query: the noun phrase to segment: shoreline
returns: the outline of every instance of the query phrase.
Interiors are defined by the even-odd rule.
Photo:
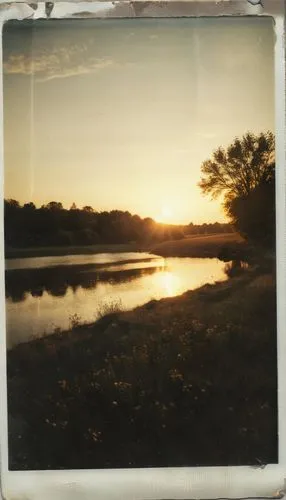
[[[85,255],[105,253],[146,252],[155,254],[164,257],[217,257],[218,252],[223,245],[240,246],[244,244],[244,240],[236,233],[218,233],[207,235],[193,235],[177,240],[169,240],[158,243],[141,244],[137,243],[115,244],[106,244],[83,246],[46,247],[22,248],[7,248],[5,252],[5,258],[10,260],[20,258],[46,257],[76,255]]]
[[[131,243],[125,244],[108,244],[92,245],[70,246],[39,247],[25,248],[8,248],[5,252],[5,259],[11,259],[11,260],[19,258],[24,259],[24,258],[45,257],[67,256],[70,255],[85,255],[105,253],[146,252],[150,251],[144,246]]]
[[[136,307],[130,310],[120,311],[105,315],[95,321],[91,322],[83,323],[73,328],[68,329],[34,338],[20,343],[12,347],[9,352],[14,351],[17,349],[24,349],[24,346],[31,344],[35,345],[39,343],[48,344],[53,341],[58,342],[60,346],[63,342],[65,345],[67,340],[70,341],[75,342],[89,339],[91,333],[102,333],[102,329],[105,329],[116,321],[124,317],[131,318],[131,322],[133,322],[133,316],[141,312],[152,310],[156,307],[164,306],[168,304],[175,304],[187,298],[192,300],[197,298],[202,294],[207,293],[211,288],[216,287],[218,288],[230,280],[226,280],[224,281],[219,281],[213,284],[206,284],[196,289],[187,291],[179,295],[171,297],[164,297],[160,299],[152,299],[144,304]]]
[[[78,468],[82,461],[85,468],[101,468],[165,466],[166,456],[169,466],[220,464],[225,465],[254,465],[257,457],[265,463],[274,463],[277,455],[275,408],[277,386],[276,373],[275,276],[253,269],[226,281],[204,286],[176,297],[153,300],[131,311],[117,312],[91,323],[17,345],[7,352],[10,469],[39,469]],[[75,440],[81,452],[74,455],[72,449]],[[220,439],[219,455],[215,442]],[[121,432],[115,432],[119,424]]]
[[[186,291],[181,294],[170,297],[164,297],[160,299],[152,299],[144,304],[129,310],[123,311],[121,310],[104,315],[93,322],[85,322],[74,327],[64,330],[58,329],[53,333],[33,338],[15,345],[8,352],[23,348],[29,344],[46,343],[48,344],[53,341],[66,344],[66,340],[75,342],[89,339],[91,334],[100,333],[111,324],[118,320],[120,321],[126,319],[132,323],[138,314],[139,318],[147,312],[150,317],[150,311],[154,314],[158,310],[174,306],[176,307],[183,302],[187,303],[189,308],[193,302],[191,309],[194,314],[198,303],[203,298],[208,297],[212,300],[217,293],[217,298],[224,298],[227,293],[232,291],[238,287],[247,285],[261,276],[273,276],[272,271],[261,272],[258,267],[251,270],[244,270],[240,276],[232,277],[222,281],[218,281],[212,284],[207,283],[195,289]]]

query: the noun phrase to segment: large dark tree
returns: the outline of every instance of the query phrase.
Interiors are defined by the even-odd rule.
[[[227,149],[219,148],[213,153],[212,157],[204,162],[201,167],[202,177],[199,185],[204,193],[209,194],[214,198],[222,195],[225,210],[231,221],[240,233],[249,239],[268,245],[274,243],[275,227],[275,140],[272,131],[256,135],[248,132],[241,139],[237,138]]]

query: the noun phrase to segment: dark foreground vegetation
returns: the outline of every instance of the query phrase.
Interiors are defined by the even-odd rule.
[[[277,462],[276,306],[274,273],[269,267],[265,269],[251,268],[226,282],[206,286],[178,297],[151,302],[130,312],[111,314],[90,325],[76,326],[70,330],[20,345],[8,352],[9,436],[10,469],[97,468],[158,466],[241,465]]]

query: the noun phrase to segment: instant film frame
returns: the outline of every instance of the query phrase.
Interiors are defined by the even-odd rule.
[[[253,467],[222,467],[130,469],[39,471],[8,471],[6,362],[4,268],[3,204],[1,204],[1,343],[1,483],[3,498],[35,498],[48,499],[52,497],[59,499],[95,498],[115,500],[123,498],[136,500],[151,499],[233,498],[259,497],[282,498],[286,473],[286,401],[285,370],[286,340],[285,333],[286,313],[286,227],[285,194],[286,190],[285,173],[285,8],[283,0],[264,0],[260,3],[254,0],[194,1],[189,0],[185,2],[63,2],[28,4],[22,2],[0,3],[1,25],[11,19],[41,18],[47,16],[53,19],[86,17],[95,18],[173,17],[214,16],[270,16],[274,19],[276,38],[275,51],[276,131],[276,183],[277,259],[278,357],[279,464]],[[1,113],[2,126],[1,145],[1,195],[3,199],[3,118]]]

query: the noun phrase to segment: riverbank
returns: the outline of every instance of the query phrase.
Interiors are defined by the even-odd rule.
[[[4,256],[8,259],[36,257],[74,255],[79,255],[105,253],[140,252],[150,252],[162,256],[167,256],[210,257],[216,257],[221,246],[226,245],[240,243],[244,240],[236,233],[221,233],[223,234],[205,235],[193,235],[180,240],[167,241],[157,244],[139,244],[135,243],[121,244],[104,244],[81,246],[68,246],[21,248],[7,248]]]
[[[69,255],[84,255],[104,253],[140,252],[146,251],[146,248],[135,243],[128,243],[126,244],[105,244],[74,246],[65,246],[43,247],[19,248],[6,248],[5,253],[5,257],[8,259],[22,258],[39,257],[64,256]]]
[[[240,276],[226,282],[209,285],[177,297],[153,301],[132,311],[111,314],[90,325],[76,326],[68,332],[59,333],[18,346],[8,352],[8,381],[10,433],[9,437],[10,465],[12,469],[94,468],[201,465],[254,465],[258,463],[275,463],[277,459],[276,385],[276,326],[275,281],[272,273],[254,269],[243,272]]]
[[[230,253],[235,253],[238,249],[238,251],[246,246],[246,244],[242,237],[237,233],[233,233],[209,235],[196,235],[179,240],[170,241],[166,241],[153,246],[152,249],[152,253],[165,257],[205,257],[207,258],[218,257],[219,253],[225,248],[229,249]]]

